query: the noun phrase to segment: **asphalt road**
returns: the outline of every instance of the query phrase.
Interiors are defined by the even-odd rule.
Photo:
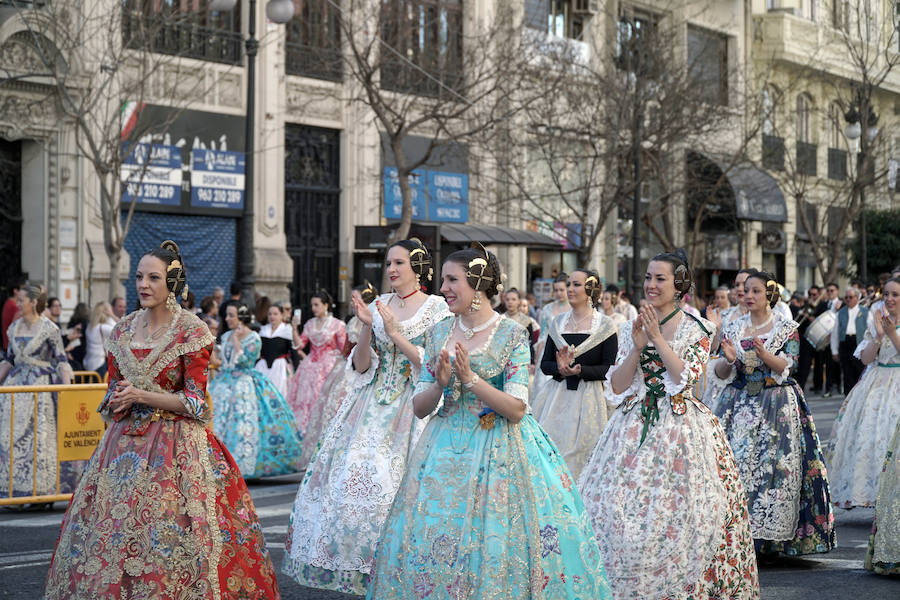
[[[900,577],[885,577],[873,575],[862,568],[873,514],[872,509],[857,509],[846,511],[838,509],[836,513],[838,548],[827,554],[795,559],[780,559],[777,563],[760,565],[761,599],[766,600],[844,600],[851,598],[874,600],[900,600]],[[44,581],[64,510],[64,505],[57,503],[52,511],[16,512],[0,510],[0,597],[30,600],[41,598]],[[280,570],[289,515],[300,476],[250,482],[250,488],[275,565]],[[827,440],[842,399],[813,397],[809,401],[821,440]],[[347,595],[301,587],[279,572],[278,581],[284,600],[333,600],[355,598]]]

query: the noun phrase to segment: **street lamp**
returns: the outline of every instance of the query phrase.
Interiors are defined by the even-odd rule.
[[[254,238],[254,197],[253,199],[255,136],[254,126],[255,102],[255,66],[259,43],[255,36],[256,32],[256,10],[257,0],[249,0],[248,21],[248,36],[244,43],[247,60],[247,91],[245,129],[245,193],[243,214],[239,223],[237,245],[239,254],[237,276],[242,288],[242,297],[251,307],[254,300],[255,276]],[[294,8],[292,0],[269,0],[266,5],[266,14],[268,19],[277,24],[287,24],[293,16]],[[210,0],[209,10],[215,12],[228,12],[234,10],[237,5],[237,0]]]
[[[871,97],[864,94],[862,88],[857,87],[855,97],[844,116],[847,123],[845,130],[845,136],[850,140],[859,140],[859,149],[857,157],[857,182],[860,198],[860,259],[861,263],[860,276],[864,283],[868,284],[866,218],[865,209],[865,188],[868,183],[868,167],[866,163],[869,158],[869,144],[873,142],[878,134],[878,117],[870,103]]]

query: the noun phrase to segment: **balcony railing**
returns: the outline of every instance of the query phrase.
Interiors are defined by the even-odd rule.
[[[341,81],[343,72],[341,52],[340,48],[329,48],[317,47],[291,42],[286,42],[286,74],[302,76],[331,81]]]
[[[847,152],[844,150],[836,148],[828,148],[828,178],[831,179],[844,181],[847,177]]]
[[[796,145],[796,150],[797,172],[802,175],[815,176],[817,172],[817,145],[797,140]]]
[[[122,19],[123,39],[127,48],[227,64],[237,64],[241,62],[242,54],[241,48],[242,44],[241,34],[237,32],[207,27],[195,23],[187,15],[182,19],[176,19],[166,16],[147,15],[137,12],[125,12]]]
[[[776,136],[767,135],[763,135],[762,162],[765,169],[772,170],[776,170],[780,171],[784,170],[784,158],[785,150],[784,139]]]

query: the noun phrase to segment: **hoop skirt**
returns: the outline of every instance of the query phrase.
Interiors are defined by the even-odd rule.
[[[251,331],[241,342],[240,350],[235,349],[232,339],[233,330],[223,335],[221,344],[223,363],[216,378],[209,384],[209,392],[215,407],[213,425],[214,432],[230,451],[244,477],[253,478],[301,472],[301,451],[303,438],[297,429],[293,412],[272,382],[253,367],[259,358],[261,344],[259,335]]]
[[[900,575],[900,424],[896,428],[883,464],[883,471],[879,482],[877,502],[875,508],[875,520],[868,544],[865,568],[879,574]]]
[[[109,391],[99,411],[111,421],[76,490],[63,521],[60,538],[48,572],[45,596],[48,600],[79,598],[179,600],[184,599],[272,600],[280,598],[275,574],[249,492],[230,454],[205,426],[210,416],[205,397],[208,359],[214,340],[205,325],[194,315],[180,309],[161,342],[153,349],[131,347],[135,313],[118,323],[106,345],[109,352]],[[141,389],[180,395],[186,413],[171,413],[136,404],[126,413],[112,415],[106,404],[118,381],[126,378]]]
[[[726,599],[755,599],[759,597],[756,561],[749,529],[746,503],[736,464],[722,429],[708,408],[693,396],[692,390],[708,358],[710,324],[685,314],[677,327],[671,349],[685,362],[684,372],[671,376],[651,344],[642,354],[647,359],[635,372],[631,385],[621,395],[608,391],[609,401],[619,406],[608,422],[578,483],[591,518],[615,598],[640,600],[665,598],[673,600]],[[633,347],[631,321],[621,327],[617,363],[608,373],[610,378]]]
[[[874,506],[883,465],[880,459],[887,453],[892,438],[900,420],[900,354],[886,336],[882,341],[874,363],[870,365],[844,401],[832,430],[833,454],[829,462],[830,486],[835,505],[845,508],[853,506]],[[875,343],[874,324],[870,324],[864,339],[855,352],[857,359],[866,346]]]
[[[753,340],[743,334],[750,321],[749,314],[730,323],[724,332],[738,350],[737,360],[718,403],[718,416],[735,456],[747,496],[751,530],[758,551],[762,553],[780,552],[790,555],[830,552],[835,546],[834,516],[832,512],[827,471],[812,416],[802,392],[789,374],[799,352],[798,323],[774,313],[772,331],[762,335],[767,351],[787,361],[783,373],[775,373],[759,359],[753,349]]]
[[[485,407],[472,392],[463,391],[454,375],[444,393],[444,405],[429,422],[409,462],[409,466],[379,539],[375,569],[366,598],[392,600],[412,598],[447,599],[612,598],[589,519],[569,472],[553,442],[529,414],[515,425],[495,413],[488,425],[478,418]],[[484,348],[470,353],[471,368],[490,384],[527,403],[529,351],[524,328],[504,317],[495,326]],[[427,344],[424,366],[416,391],[423,391],[434,382],[433,361],[450,336],[455,321],[448,320],[438,324]]]

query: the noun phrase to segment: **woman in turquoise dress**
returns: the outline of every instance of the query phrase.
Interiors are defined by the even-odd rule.
[[[230,451],[245,479],[300,472],[302,437],[297,428],[293,413],[286,401],[271,381],[254,367],[259,358],[261,346],[260,336],[248,328],[252,316],[246,305],[227,306],[225,319],[230,331],[222,335],[221,351],[222,365],[217,376],[209,386],[209,392],[215,406],[213,431]]]
[[[389,516],[382,529],[367,598],[392,599],[612,598],[603,564],[590,522],[569,470],[553,442],[527,412],[529,345],[525,328],[491,310],[490,301],[500,289],[500,266],[493,254],[473,249],[452,253],[443,265],[441,290],[456,318],[439,322],[426,342],[424,363],[413,400],[416,416],[423,420],[435,411],[412,455]]]

